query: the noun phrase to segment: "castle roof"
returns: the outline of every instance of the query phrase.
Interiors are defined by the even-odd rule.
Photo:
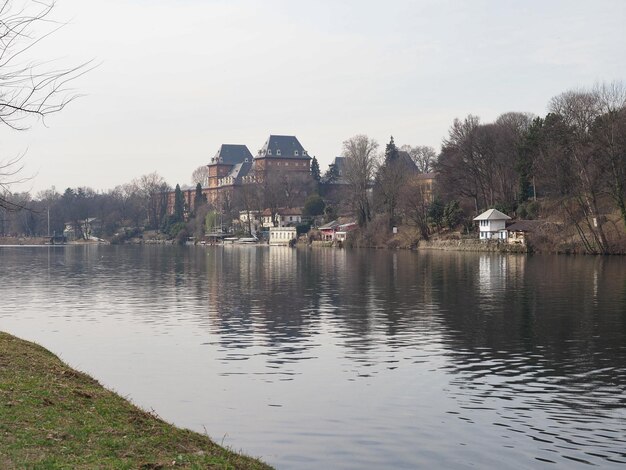
[[[306,151],[295,136],[275,135],[270,135],[262,148],[256,158],[285,158],[310,159]]]
[[[247,158],[249,162],[252,162],[253,157],[246,145],[236,144],[222,144],[217,152],[210,162],[210,164],[219,164],[234,165],[240,163],[244,163]]]
[[[235,164],[226,177],[232,177],[233,179],[237,179],[245,176],[249,173],[251,168],[253,164],[251,158],[246,162],[245,160],[244,162]]]

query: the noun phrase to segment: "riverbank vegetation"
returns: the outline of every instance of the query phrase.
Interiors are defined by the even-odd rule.
[[[548,113],[543,117],[521,112],[506,112],[490,123],[472,114],[453,122],[439,152],[427,146],[396,145],[392,136],[382,152],[376,140],[361,134],[344,141],[341,154],[322,175],[315,157],[309,175],[269,174],[262,178],[250,177],[237,191],[220,193],[218,199],[208,202],[203,192],[207,166],[196,169],[191,176],[196,193],[192,204],[185,199],[180,185],[176,185],[172,207],[168,208],[167,192],[172,188],[155,172],[103,193],[86,187],[68,188],[61,194],[53,188],[32,198],[29,194],[14,194],[9,198],[14,206],[25,206],[31,210],[0,213],[0,235],[43,236],[47,230],[60,234],[70,224],[81,233],[81,220],[98,219],[98,236],[116,242],[171,239],[182,243],[192,236],[198,241],[210,231],[227,231],[239,236],[251,231],[251,213],[275,212],[280,208],[302,208],[305,221],[297,232],[338,218],[358,223],[359,229],[350,234],[347,245],[360,246],[413,247],[421,240],[477,237],[473,217],[493,207],[516,219],[542,221],[530,237],[536,251],[597,254],[626,253],[626,88],[620,82],[569,91],[552,98],[547,106]],[[248,216],[246,222],[239,220],[242,213]]]
[[[207,437],[191,431],[177,428],[163,421],[154,414],[143,411],[101,385],[89,376],[73,370],[44,348],[0,332],[0,468],[18,468],[194,468],[263,469],[271,468],[257,460],[230,451],[214,443]]]

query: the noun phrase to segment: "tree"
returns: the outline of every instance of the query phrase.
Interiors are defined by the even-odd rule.
[[[306,199],[303,210],[303,215],[308,216],[318,216],[323,214],[326,205],[323,199],[317,194],[312,194]]]
[[[374,140],[364,135],[357,135],[343,142],[343,155],[346,159],[344,177],[348,185],[348,192],[353,209],[356,214],[358,223],[361,227],[366,226],[371,219],[371,212],[368,191],[374,176],[378,163],[378,156],[376,152],[378,148],[378,143]]]
[[[331,163],[328,168],[324,176],[324,182],[328,184],[331,184],[335,182],[339,177],[339,171],[336,164],[335,163]]]
[[[433,166],[437,159],[437,153],[431,146],[417,146],[403,145],[400,150],[407,152],[417,167],[420,173],[428,173],[433,171]]]
[[[380,208],[388,214],[390,227],[396,226],[397,209],[399,202],[400,194],[410,174],[411,170],[405,161],[400,159],[398,150],[395,145],[393,137],[392,137],[386,147],[384,163],[380,166],[376,175],[375,185],[374,189],[375,193],[375,200]]]
[[[203,205],[207,203],[207,198],[205,194],[203,194],[202,187],[201,183],[197,183],[195,190],[194,201],[194,210],[196,211]]]
[[[393,136],[390,137],[390,142],[386,145],[384,158],[385,164],[388,164],[395,161],[399,159],[399,153],[397,148],[395,144]]]
[[[184,200],[182,192],[178,183],[175,188],[174,195],[174,210],[173,214],[176,222],[180,222],[184,221]]]
[[[608,244],[604,230],[599,208],[599,197],[602,189],[604,178],[601,159],[599,153],[594,151],[592,131],[595,122],[601,115],[600,101],[595,93],[582,90],[572,90],[555,97],[550,101],[549,110],[561,124],[559,135],[554,136],[561,141],[558,155],[571,169],[569,185],[574,190],[573,195],[583,215],[586,226],[596,245],[591,251],[603,253],[608,252]]]
[[[449,199],[466,198],[473,200],[476,213],[485,208],[500,204],[514,208],[518,199],[517,183],[519,176],[516,172],[516,164],[522,141],[532,119],[531,115],[524,113],[504,113],[494,123],[481,124],[478,117],[469,115],[462,121],[456,119],[450,129],[448,138],[444,141],[441,153],[435,167],[438,174],[438,181],[443,194]]]
[[[602,115],[596,119],[592,127],[592,139],[600,160],[606,172],[606,183],[608,192],[619,210],[623,221],[626,226],[626,87],[620,81],[607,84],[597,85],[593,92],[598,100]]]
[[[131,184],[137,187],[139,192],[142,207],[146,216],[148,226],[154,229],[158,229],[162,223],[167,211],[168,199],[168,194],[171,190],[171,188],[160,175],[155,172],[142,176],[137,180],[133,181]]]
[[[412,222],[419,230],[422,239],[427,240],[429,236],[428,212],[430,204],[430,197],[426,192],[424,185],[420,184],[418,180],[412,179],[402,186],[400,193],[400,208],[403,212],[408,220]]]
[[[209,182],[209,169],[207,165],[202,165],[194,170],[192,173],[192,184],[200,184],[202,188],[208,186]]]
[[[453,200],[448,203],[444,208],[443,215],[443,221],[447,227],[451,230],[459,224],[463,213],[458,200]]]
[[[321,178],[321,174],[319,164],[315,156],[312,158],[311,165],[311,175],[317,186],[320,182]]]
[[[66,87],[70,82],[86,72],[88,63],[69,68],[52,68],[49,61],[27,62],[23,54],[55,30],[42,33],[40,28],[54,23],[50,17],[55,3],[51,0],[33,0],[17,4],[11,0],[3,0],[0,5],[0,124],[14,130],[23,130],[28,128],[30,118],[42,119],[51,114],[61,111],[64,107],[78,96]],[[20,156],[0,163],[0,207],[10,210],[16,210],[23,207],[8,201],[9,185],[21,180],[17,176],[22,168]]]

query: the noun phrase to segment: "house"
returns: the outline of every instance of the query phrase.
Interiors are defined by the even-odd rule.
[[[506,240],[507,236],[506,225],[506,221],[511,219],[509,216],[495,209],[489,209],[473,219],[475,221],[479,222],[479,238],[482,240],[492,240],[490,239]]]
[[[359,227],[358,226],[356,222],[349,222],[351,223],[342,224],[340,225],[335,233],[335,240],[343,242],[346,240],[348,232],[355,230]]]
[[[260,212],[255,210],[249,211],[244,210],[239,212],[239,221],[244,228],[250,227],[251,234],[254,235],[259,231],[262,226],[262,217]]]
[[[266,228],[294,226],[302,222],[302,209],[298,208],[281,208],[276,210],[276,212],[272,213],[271,209],[265,209],[261,215],[262,226]]]
[[[519,220],[507,227],[507,241],[511,244],[516,244],[527,245],[528,241],[528,234],[536,231],[544,222],[536,220]]]
[[[270,232],[269,245],[288,245],[297,239],[297,231],[295,227],[271,227]]]
[[[69,241],[73,241],[79,239],[89,240],[101,231],[102,225],[99,219],[95,218],[89,218],[82,220],[78,220],[74,222],[66,222],[64,227],[63,236]]]
[[[341,224],[340,224],[338,220],[334,220],[330,222],[319,227],[319,229],[322,234],[322,239],[325,241],[330,241],[334,240],[335,234]]]
[[[356,222],[339,223],[339,220],[334,220],[318,228],[322,234],[322,239],[325,241],[345,241],[347,237],[347,233],[353,230],[355,230],[358,226]]]
[[[428,173],[419,173],[412,176],[412,182],[414,185],[423,195],[425,202],[430,204],[430,203],[434,202],[434,188],[436,176],[436,172],[430,172]]]

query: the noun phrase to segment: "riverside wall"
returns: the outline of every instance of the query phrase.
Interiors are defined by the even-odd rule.
[[[483,241],[476,239],[459,239],[457,240],[433,240],[425,241],[423,240],[418,243],[418,250],[424,249],[429,250],[458,251],[487,252],[512,253],[529,253],[528,246],[517,244],[512,244],[494,241]]]

